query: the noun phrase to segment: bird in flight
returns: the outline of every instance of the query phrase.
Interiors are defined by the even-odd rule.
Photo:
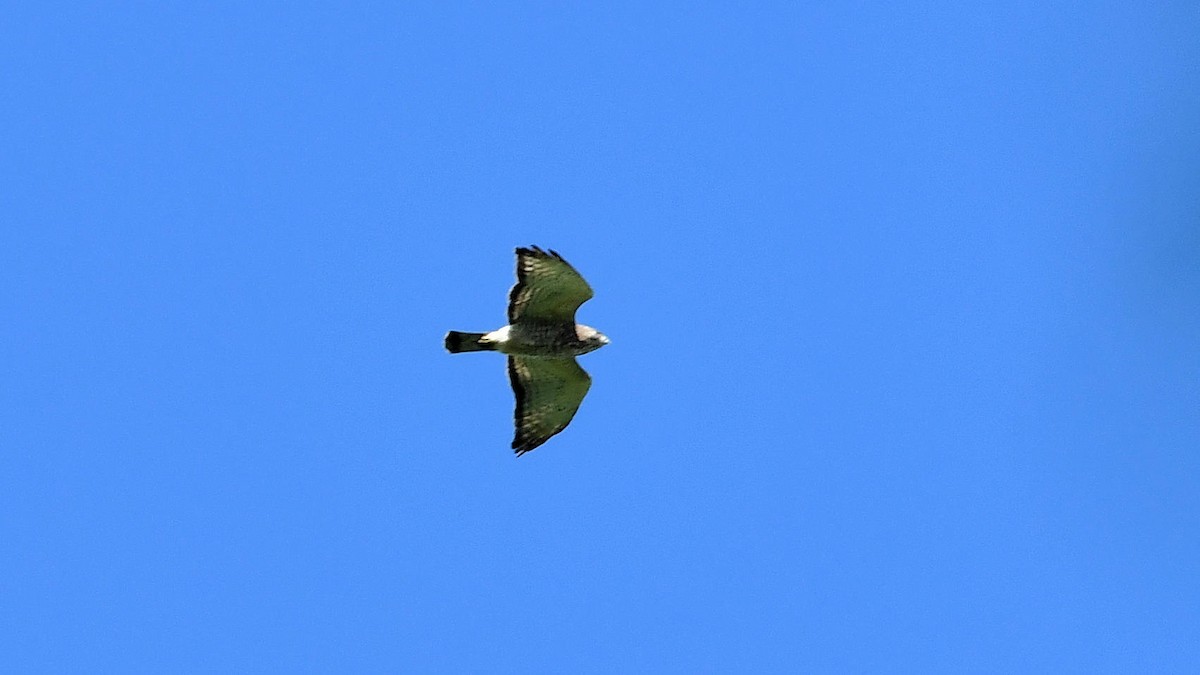
[[[498,351],[508,356],[508,374],[515,397],[515,435],[511,447],[519,456],[538,447],[568,426],[590,388],[591,378],[577,363],[575,357],[595,350],[609,343],[608,338],[592,327],[576,323],[575,314],[578,308],[595,294],[579,273],[554,250],[546,251],[533,246],[517,248],[517,282],[509,293],[508,324],[490,333],[447,332],[444,346],[449,352]]]

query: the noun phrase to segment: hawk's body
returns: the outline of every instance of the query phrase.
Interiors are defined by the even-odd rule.
[[[557,252],[532,247],[516,249],[518,281],[509,294],[508,325],[486,334],[450,331],[445,338],[446,349],[453,353],[468,351],[499,351],[508,355],[508,371],[516,399],[515,424],[517,430],[511,447],[520,455],[539,446],[569,424],[590,387],[590,378],[573,358],[608,344],[608,339],[593,328],[575,323],[575,311],[594,294],[590,286]]]

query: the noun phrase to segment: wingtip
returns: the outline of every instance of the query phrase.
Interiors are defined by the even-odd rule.
[[[516,255],[520,256],[522,255],[545,258],[553,258],[565,262],[563,256],[553,249],[543,249],[536,245],[530,245],[528,246],[521,246],[514,249]]]
[[[518,457],[540,447],[546,440],[527,437],[518,433],[512,442],[511,447]]]

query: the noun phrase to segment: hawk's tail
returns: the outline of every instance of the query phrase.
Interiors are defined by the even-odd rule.
[[[493,351],[496,349],[495,345],[486,343],[480,343],[480,339],[484,337],[486,333],[473,333],[467,332],[449,331],[445,337],[445,348],[451,353],[455,353],[477,351]]]

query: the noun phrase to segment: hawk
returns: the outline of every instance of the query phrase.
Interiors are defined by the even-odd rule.
[[[451,353],[482,351],[498,351],[508,356],[508,374],[515,397],[515,435],[511,447],[519,456],[538,447],[568,426],[590,388],[591,378],[577,363],[575,357],[595,350],[609,343],[608,338],[593,328],[575,322],[575,313],[584,302],[593,297],[592,289],[579,273],[556,251],[532,247],[515,249],[517,282],[509,293],[508,325],[489,333],[447,332],[444,347]]]

